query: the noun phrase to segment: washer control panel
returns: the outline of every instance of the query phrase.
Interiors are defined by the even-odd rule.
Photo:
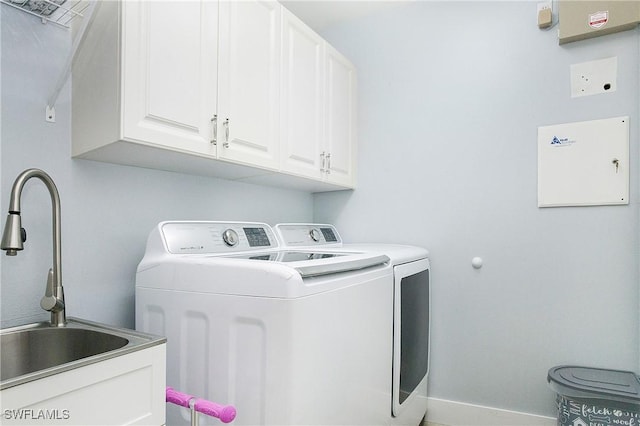
[[[336,229],[333,225],[325,224],[316,224],[290,223],[288,224],[279,224],[275,226],[275,231],[282,246],[287,247],[324,246],[342,246],[342,241]]]
[[[161,238],[167,251],[173,254],[216,254],[263,250],[279,247],[275,234],[269,225],[263,223],[241,222],[196,222],[187,221],[183,222],[164,222],[159,225]]]

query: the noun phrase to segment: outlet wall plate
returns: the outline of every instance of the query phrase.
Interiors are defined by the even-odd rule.
[[[571,83],[571,98],[611,92],[617,91],[617,57],[612,57],[604,59],[580,63],[571,65],[570,69]]]

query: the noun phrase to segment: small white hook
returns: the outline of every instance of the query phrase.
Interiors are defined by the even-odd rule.
[[[474,257],[471,262],[472,266],[476,269],[480,269],[482,267],[483,263],[483,261],[481,257]]]

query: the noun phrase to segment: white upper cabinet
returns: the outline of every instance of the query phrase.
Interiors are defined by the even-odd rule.
[[[210,120],[216,104],[216,89],[215,78],[217,70],[217,28],[211,27],[210,22],[217,22],[217,6],[209,3],[137,2],[106,2],[102,4],[73,67],[73,154],[77,156],[101,149],[116,141],[125,140],[181,151],[215,156],[210,143],[212,129]],[[172,36],[177,30],[183,35],[178,39]],[[122,28],[122,38],[119,33],[118,28]]]
[[[356,135],[356,98],[357,94],[356,81],[356,71],[354,66],[342,55],[331,46],[326,44],[326,54],[325,105],[325,172],[329,181],[350,186],[354,186],[357,142]]]
[[[287,172],[304,176],[321,179],[349,187],[354,187],[356,136],[355,129],[356,119],[355,115],[356,75],[354,66],[343,56],[296,17],[285,9],[283,19],[282,146],[282,169]]]
[[[159,169],[197,173],[207,173],[209,165],[203,159],[216,158],[216,146],[211,143],[213,132],[212,120],[217,102],[217,84],[218,4],[210,2],[103,1],[96,10],[94,21],[89,30],[73,64],[72,76],[72,153],[73,157]]]
[[[283,13],[283,39],[282,48],[283,52],[282,87],[282,157],[282,170],[292,173],[319,179],[323,177],[321,157],[324,133],[324,89],[325,53],[324,40],[320,37],[294,15],[285,9]]]
[[[128,139],[139,140],[187,151],[215,155],[215,147],[211,146],[212,128],[211,119],[216,109],[217,41],[217,4],[210,2],[156,2],[126,1],[121,3],[124,10],[122,47],[123,61],[122,95],[123,136]],[[100,85],[100,79],[93,82]]]
[[[279,92],[280,78],[280,54],[281,6],[275,1],[225,1],[220,3],[220,27],[218,96],[219,106],[217,113],[218,134],[218,154],[220,158],[247,163],[277,170],[279,164],[279,141],[280,127],[279,116],[280,96]]]
[[[73,64],[72,93],[72,153],[73,157],[193,174],[208,175],[315,191],[344,189],[354,187],[355,153],[355,71],[350,63],[303,23],[275,1],[259,0],[230,1],[192,0],[186,1],[102,1]]]

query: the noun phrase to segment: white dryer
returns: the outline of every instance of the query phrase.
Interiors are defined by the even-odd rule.
[[[392,270],[387,256],[379,253],[297,249],[282,250],[271,227],[260,223],[214,222],[161,222],[150,232],[145,255],[138,267],[136,278],[136,329],[167,336],[167,384],[186,393],[235,405],[238,413],[234,425],[376,425],[388,423],[388,392],[392,377],[390,368],[393,306]],[[187,412],[167,406],[167,424],[188,424]]]
[[[386,367],[393,375],[387,389],[388,398],[386,404],[388,420],[386,423],[392,425],[418,425],[426,414],[427,408],[427,385],[430,354],[430,264],[428,251],[420,247],[390,244],[345,244],[334,225],[323,224],[287,223],[275,225],[275,230],[282,247],[312,250],[329,250],[333,252],[364,252],[372,254],[376,253],[388,256],[393,270],[392,284],[393,290],[393,314],[386,319],[393,324],[392,351],[393,355],[392,360]]]

